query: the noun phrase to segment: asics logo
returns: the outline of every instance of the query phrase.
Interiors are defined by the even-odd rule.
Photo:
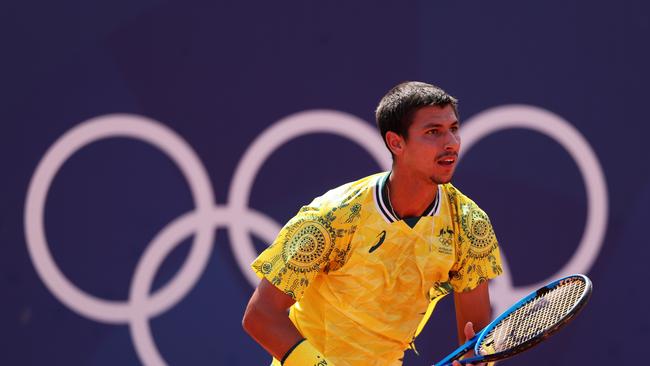
[[[385,239],[386,235],[386,231],[384,230],[377,236],[379,239],[379,241],[373,246],[369,249],[369,253],[371,253],[377,249],[378,247],[382,245]]]

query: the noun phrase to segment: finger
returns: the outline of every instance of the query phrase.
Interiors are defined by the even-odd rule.
[[[463,366],[460,362],[456,361],[453,361],[453,364],[451,365],[456,366]],[[470,363],[463,365],[465,366],[475,366],[472,364],[468,364]]]
[[[464,328],[464,333],[467,340],[471,339],[475,335],[475,331],[474,331],[472,322],[467,322]]]

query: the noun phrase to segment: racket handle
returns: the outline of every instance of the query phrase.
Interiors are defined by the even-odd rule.
[[[480,362],[485,362],[483,357],[479,356],[474,357],[461,360],[457,360],[461,365],[465,365],[469,363]],[[437,364],[433,366],[452,366],[453,360],[449,362],[444,364]]]
[[[460,357],[472,348],[476,342],[476,341],[480,333],[480,332],[473,337],[464,344],[459,347],[439,362],[434,364],[433,366],[444,366],[451,365],[452,362]],[[463,364],[465,364],[461,361],[458,361]],[[467,360],[462,360],[465,361]]]

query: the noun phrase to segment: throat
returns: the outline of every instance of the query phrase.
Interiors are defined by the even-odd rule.
[[[416,219],[423,216],[431,216],[436,210],[439,198],[437,185],[432,188],[430,185],[421,189],[411,189],[414,187],[402,187],[390,177],[390,172],[382,188],[382,194],[387,205],[392,214],[399,220]],[[418,221],[414,220],[413,224],[406,222],[413,227]]]

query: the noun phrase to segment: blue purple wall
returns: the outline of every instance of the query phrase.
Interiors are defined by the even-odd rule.
[[[649,244],[647,239],[650,199],[647,107],[650,57],[650,5],[644,1],[456,2],[238,2],[137,0],[133,1],[26,1],[3,5],[0,14],[0,274],[0,365],[129,365],[164,362],[171,365],[266,365],[269,356],[241,330],[240,317],[253,288],[244,264],[300,206],[330,188],[383,169],[388,159],[372,129],[373,111],[380,97],[393,85],[407,79],[436,83],[460,99],[465,153],[454,183],[489,213],[502,246],[508,272],[491,287],[496,311],[535,285],[569,272],[584,272],[594,280],[594,294],[588,307],[572,325],[549,341],[504,365],[622,364],[633,361],[650,337],[647,293]],[[404,365],[431,365],[456,344],[452,300],[445,299],[417,342],[420,357],[408,352]]]

